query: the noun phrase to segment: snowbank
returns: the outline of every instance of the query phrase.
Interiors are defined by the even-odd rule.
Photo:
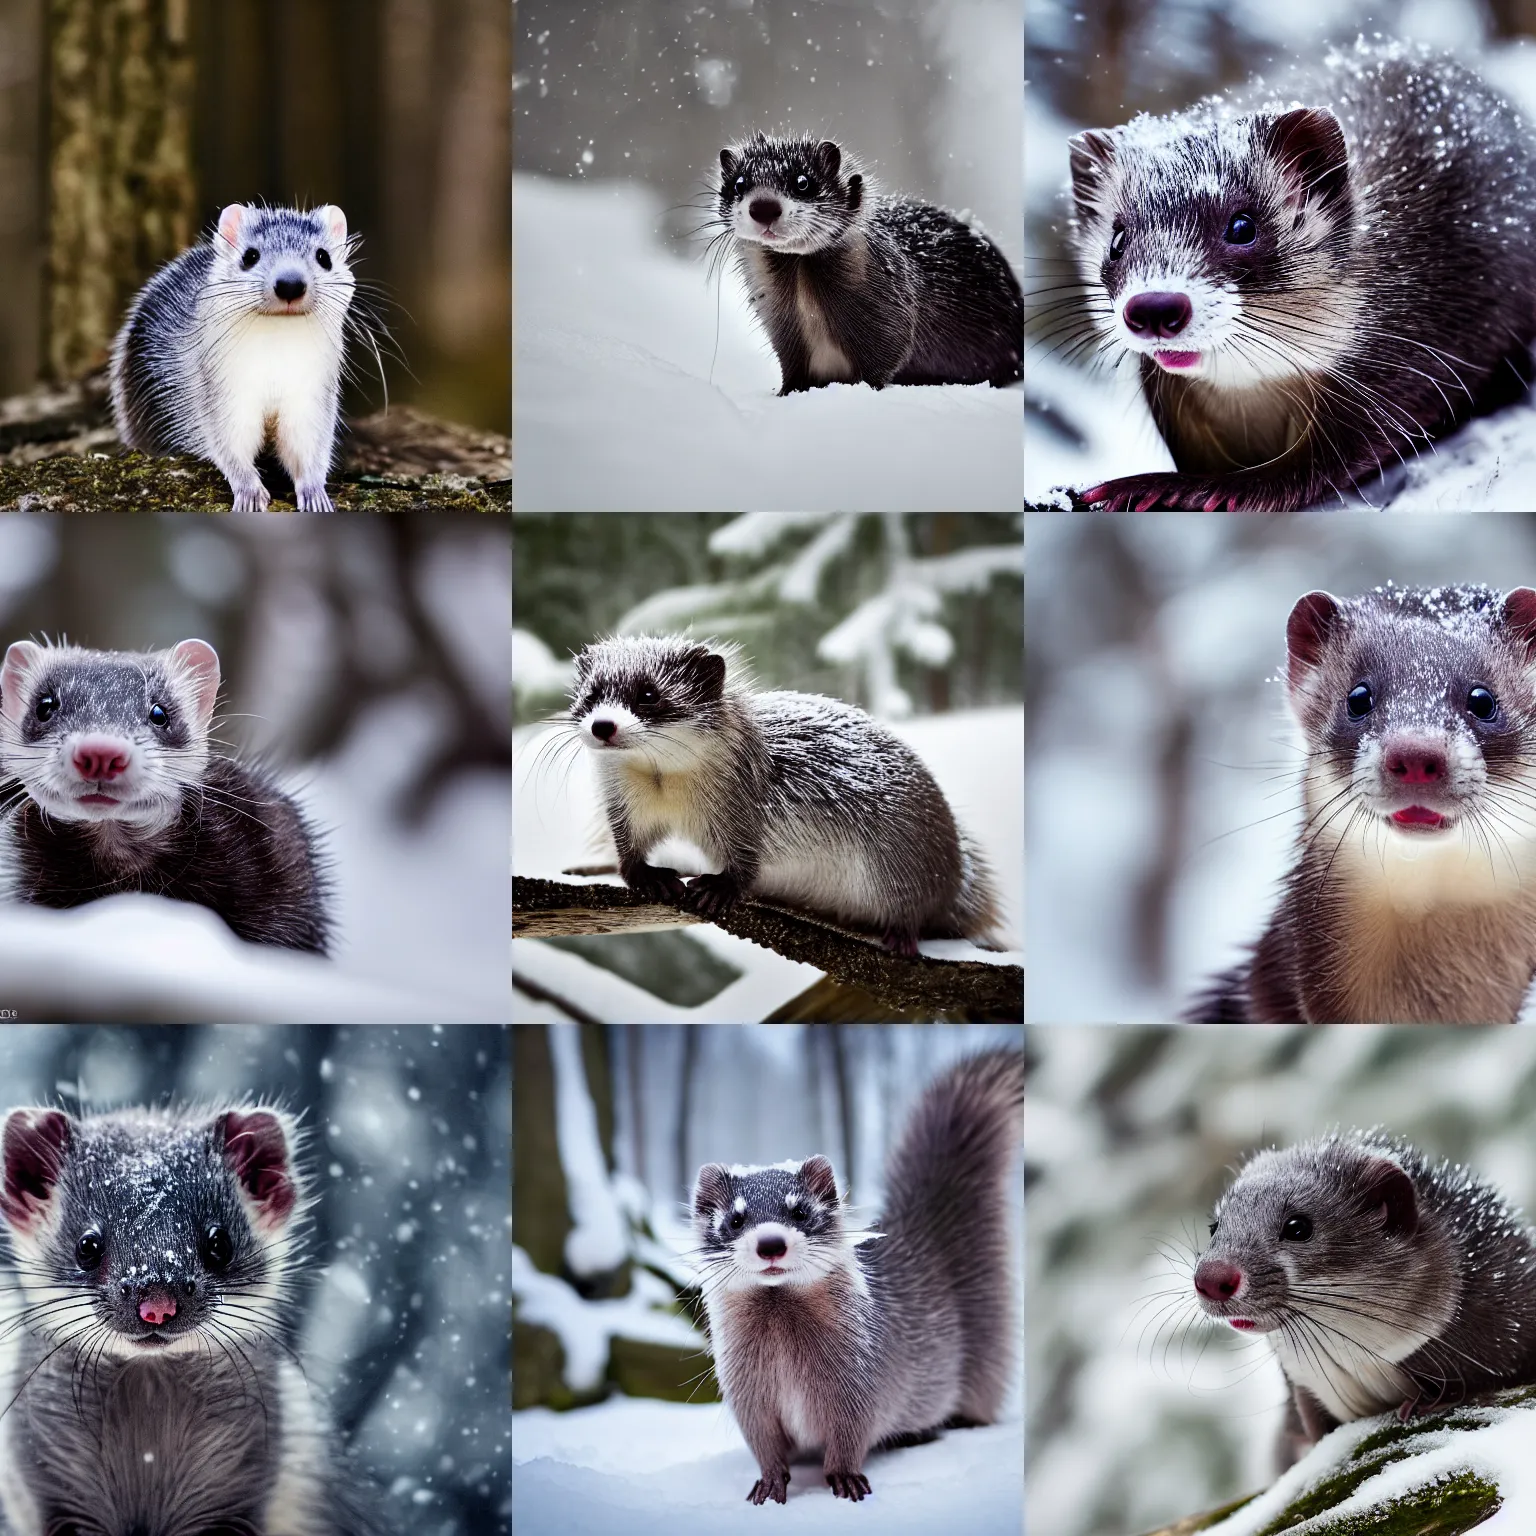
[[[780,400],[778,362],[748,310],[744,290],[730,263],[715,291],[701,262],[669,255],[659,239],[660,200],[642,186],[624,182],[572,184],[523,174],[514,178],[516,314],[514,408],[519,510],[743,510],[781,507],[859,510],[1014,510],[1021,504],[1022,391],[981,386],[893,387],[835,385]]]
[[[622,1398],[563,1414],[537,1408],[513,1414],[513,1528],[522,1536],[691,1536],[727,1536],[735,1531],[761,1536],[764,1529],[844,1533],[856,1525],[890,1536],[931,1536],[938,1532],[965,1532],[967,1536],[1018,1536],[1023,1518],[1022,1426],[1017,1422],[948,1433],[930,1444],[872,1456],[865,1467],[874,1493],[856,1505],[835,1498],[812,1463],[794,1464],[787,1506],[755,1508],[745,1498],[759,1472],[726,1406],[684,1405]]]

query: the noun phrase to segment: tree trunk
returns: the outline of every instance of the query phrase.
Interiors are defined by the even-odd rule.
[[[77,378],[103,363],[131,296],[155,268],[193,243],[197,218],[190,138],[195,75],[187,0],[50,0],[48,82],[50,95],[49,194],[44,356],[51,378],[61,382]]]

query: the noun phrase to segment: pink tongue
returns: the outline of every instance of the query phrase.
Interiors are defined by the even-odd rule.
[[[174,1299],[167,1297],[163,1299],[143,1299],[139,1305],[139,1315],[144,1322],[157,1326],[174,1316],[177,1310]]]
[[[1176,369],[1194,367],[1199,361],[1201,354],[1197,351],[1163,351],[1155,352],[1156,361],[1165,368]]]
[[[1395,812],[1392,819],[1400,825],[1438,825],[1444,821],[1443,816],[1425,807],[1411,806]]]

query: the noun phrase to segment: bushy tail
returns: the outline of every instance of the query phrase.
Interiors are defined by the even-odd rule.
[[[1025,1065],[1021,1049],[995,1049],[962,1060],[931,1084],[920,1098],[891,1157],[887,1175],[885,1227],[891,1244],[916,1259],[912,1273],[944,1275],[959,1312],[963,1358],[959,1417],[976,1422],[992,1422],[999,1410],[1017,1354],[1013,1270],[1021,1213],[1013,1209],[1010,1194],[1015,1155],[1021,1139]]]
[[[960,889],[952,911],[952,919],[957,935],[970,940],[981,948],[1001,950],[1004,946],[999,936],[1001,916],[995,881],[990,868],[976,843],[962,831],[960,835],[962,870]]]

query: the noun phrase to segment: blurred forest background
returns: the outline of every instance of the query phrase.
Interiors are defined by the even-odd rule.
[[[880,1210],[886,1156],[913,1100],[933,1077],[958,1057],[1022,1040],[1022,1031],[1006,1026],[782,1026],[720,1028],[694,1026],[514,1027],[514,1406],[572,1408],[620,1391],[681,1401],[719,1399],[701,1335],[689,1334],[690,1316],[703,1314],[688,1253],[693,1247],[688,1202],[694,1177],[703,1162],[762,1164],[819,1152],[829,1157],[864,1218]]]
[[[415,1536],[499,1536],[510,1531],[507,1346],[510,1105],[506,1032],[496,1028],[114,1028],[13,1026],[0,1035],[1,1108],[50,1101],[72,1111],[169,1102],[220,1102],[269,1095],[300,1116],[309,1138],[303,1161],[316,1202],[312,1249],[295,1329],[305,1376],[387,1499],[401,1530]]]
[[[194,514],[125,518],[16,514],[0,519],[0,642],[44,635],[97,649],[161,649],[195,634],[216,647],[223,679],[214,737],[237,755],[263,755],[279,769],[322,830],[333,860],[340,933],[335,965],[347,974],[422,986],[471,1016],[505,1018],[509,737],[507,705],[510,555],[504,519],[446,514],[207,518]]]
[[[1125,1536],[1210,1509],[1274,1481],[1273,1453],[1287,1394],[1267,1343],[1196,1321],[1191,1277],[1215,1200],[1250,1152],[1333,1131],[1378,1126],[1405,1136],[1428,1156],[1463,1162],[1530,1214],[1536,1198],[1536,1166],[1529,1153],[1536,1110],[1536,1034],[1528,1030],[1374,1027],[1215,1026],[1192,1028],[1033,1028],[1026,1031],[1031,1066],[1025,1116],[1027,1253],[1026,1370],[1027,1528],[1046,1536]]]
[[[1286,619],[1296,599],[1313,588],[1351,597],[1391,580],[1400,586],[1480,582],[1502,589],[1536,581],[1536,516],[1508,515],[1359,518],[1307,513],[1281,518],[1191,517],[1175,513],[1086,519],[1039,513],[1028,518],[1027,635],[1028,1018],[1039,1023],[1165,1021],[1178,1017],[1204,979],[1234,962],[1261,933],[1289,861],[1299,818],[1300,743],[1288,713],[1283,682]]]
[[[359,282],[379,285],[375,300],[409,366],[387,359],[389,398],[461,422],[506,433],[510,416],[510,278],[509,97],[511,7],[503,0],[0,0],[0,292],[0,396],[24,390],[41,377],[64,380],[97,365],[133,293],[154,268],[203,236],[227,202],[338,203],[362,239]],[[384,395],[370,361],[345,403],[354,416],[382,407]]]
[[[1311,0],[1305,4],[1262,5],[1236,0],[1124,0],[1114,4],[1084,5],[1072,0],[1025,0],[1025,261],[1026,277],[1025,500],[1042,501],[1055,483],[1084,484],[1118,475],[1173,467],[1141,398],[1132,363],[1118,367],[1081,341],[1087,332],[1073,298],[1080,279],[1068,243],[1068,138],[1084,128],[1120,126],[1139,112],[1167,113],[1262,74],[1274,76],[1293,64],[1318,63],[1331,45],[1348,45],[1361,35],[1419,41],[1458,53],[1530,115],[1536,112],[1536,58],[1529,47],[1536,16],[1521,0]]]

